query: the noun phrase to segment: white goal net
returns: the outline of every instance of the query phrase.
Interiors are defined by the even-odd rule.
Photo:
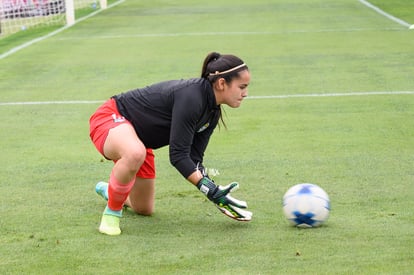
[[[85,10],[85,12],[92,11],[106,6],[106,1],[98,0],[0,0],[0,38],[24,30],[41,26],[64,25],[68,23],[68,18],[75,19],[76,12],[80,10]]]

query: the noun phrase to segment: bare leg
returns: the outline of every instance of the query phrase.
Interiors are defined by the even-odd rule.
[[[108,187],[108,199],[107,206],[104,211],[99,229],[100,232],[109,235],[117,235],[122,234],[119,225],[119,219],[122,215],[122,208],[136,182],[136,174],[146,158],[146,148],[138,137],[131,124],[124,123],[110,130],[106,139],[103,150],[106,157],[116,162],[112,170]]]
[[[130,193],[128,198],[125,203],[128,206],[132,209],[138,214],[148,216],[152,214],[154,210],[155,190],[155,179],[146,179],[137,177],[134,185]]]
[[[124,184],[126,184],[133,180],[137,172],[144,161],[146,156],[146,149],[145,147],[136,134],[132,126],[128,124],[122,124],[110,130],[104,145],[104,153],[107,158],[117,161],[113,168],[112,172],[118,181]]]

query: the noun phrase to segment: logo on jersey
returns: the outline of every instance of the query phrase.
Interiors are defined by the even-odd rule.
[[[116,123],[124,122],[125,120],[126,119],[122,116],[118,116],[117,118],[116,114],[112,114],[113,121]]]
[[[203,131],[209,127],[209,123],[208,122],[202,126],[197,132],[199,133]]]

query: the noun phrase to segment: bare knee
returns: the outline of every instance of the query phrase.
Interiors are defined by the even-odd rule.
[[[136,214],[144,216],[150,216],[153,214],[154,210],[154,205],[150,203],[144,203],[135,201],[131,201],[130,198],[130,196],[126,202],[126,203]]]
[[[126,123],[118,126],[110,130],[104,144],[103,148],[103,152],[106,158],[116,161],[122,168],[124,172],[129,173],[135,172],[139,170],[140,166],[143,164],[146,157],[146,150],[145,146],[142,142],[138,137],[132,125]]]
[[[140,215],[147,216],[151,216],[154,211],[155,189],[155,179],[146,179],[138,177],[130,193],[126,203],[134,212]]]
[[[118,161],[120,161],[124,163],[129,171],[132,172],[137,172],[141,166],[144,162],[146,157],[146,151],[139,148],[137,149],[132,149],[124,154]]]
[[[153,213],[153,207],[149,207],[151,208],[133,208],[134,212],[140,215],[145,216],[151,216]]]
[[[145,197],[141,195],[142,196],[137,196],[135,199],[131,200],[131,196],[129,196],[128,204],[134,212],[140,215],[146,216],[150,216],[153,214],[154,210],[154,199],[151,197]]]

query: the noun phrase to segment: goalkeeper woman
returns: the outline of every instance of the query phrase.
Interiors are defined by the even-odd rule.
[[[233,55],[223,55],[214,52],[207,55],[204,61],[200,78],[165,81],[114,96],[97,109],[90,119],[90,136],[98,151],[107,159],[115,161],[108,182],[99,182],[96,186],[96,192],[107,200],[107,205],[103,213],[99,229],[101,233],[109,235],[119,235],[121,232],[119,223],[124,204],[140,215],[151,215],[154,207],[155,189],[155,169],[153,149],[169,145],[169,156],[171,164],[190,182],[195,186],[226,215],[238,221],[251,221],[252,213],[246,210],[247,206],[246,202],[234,198],[229,194],[239,186],[234,182],[224,187],[215,184],[205,172],[202,164],[204,153],[214,129],[222,118],[221,104],[225,104],[236,109],[248,94],[248,87],[250,80],[250,73],[246,64],[239,58]]]

